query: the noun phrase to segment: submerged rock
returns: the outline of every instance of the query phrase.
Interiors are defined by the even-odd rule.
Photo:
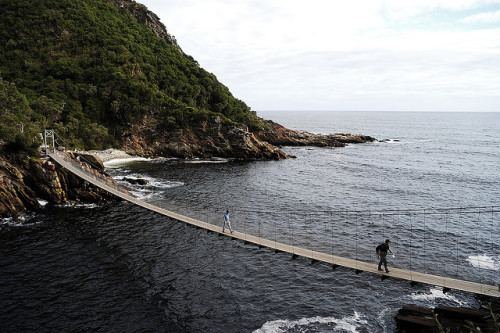
[[[140,185],[146,185],[150,182],[148,180],[139,178],[133,178],[123,177],[122,180],[127,182],[131,184]]]

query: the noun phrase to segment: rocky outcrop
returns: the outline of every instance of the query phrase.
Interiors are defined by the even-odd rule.
[[[29,187],[24,184],[24,176],[18,169],[0,156],[0,217],[12,217],[17,216],[20,212],[28,210],[34,210],[40,207],[35,194]]]
[[[127,154],[149,157],[208,158],[218,157],[242,159],[246,160],[273,159],[277,160],[291,157],[276,147],[292,146],[343,147],[348,144],[372,142],[376,140],[372,137],[359,134],[316,134],[291,130],[271,121],[265,121],[269,129],[250,133],[246,126],[240,125],[223,126],[220,118],[216,116],[211,119],[203,121],[198,127],[161,131],[156,128],[156,123],[151,118],[145,117],[141,123],[133,126],[130,131],[124,134],[125,144],[122,148]]]
[[[266,122],[270,129],[256,133],[258,138],[276,146],[307,146],[330,147],[343,147],[347,144],[372,142],[376,140],[375,138],[366,135],[345,133],[327,134],[316,134],[292,130],[284,127],[272,121],[268,120]]]
[[[46,159],[25,159],[14,164],[4,157],[0,156],[0,218],[17,217],[21,212],[40,209],[39,199],[44,200],[51,204],[65,204],[69,202],[84,203],[94,203],[117,200],[115,197],[75,176],[51,161]],[[82,157],[80,163],[87,165],[88,170],[98,173],[102,173],[98,166],[103,166],[101,162],[93,156],[89,155],[84,157],[93,163],[84,162]],[[110,182],[114,182],[110,176]]]
[[[139,178],[135,178],[123,177],[122,180],[134,185],[139,185],[143,186],[149,184],[149,181],[145,179]]]
[[[404,305],[398,312],[395,318],[398,328],[398,332],[471,332],[475,331],[482,332],[486,332],[493,331],[495,324],[492,320],[491,316],[491,312],[485,309],[476,309],[461,307],[438,306],[433,309],[414,305]]]
[[[156,130],[150,118],[145,117],[141,123],[132,127],[128,133],[124,133],[125,144],[122,148],[127,154],[147,157],[155,157],[159,156],[185,158],[211,158],[215,157],[234,158],[249,160],[272,159],[282,159],[288,157],[284,152],[250,132],[244,125],[224,127],[220,118],[216,116],[211,119],[203,121],[197,128],[178,129],[163,131]]]

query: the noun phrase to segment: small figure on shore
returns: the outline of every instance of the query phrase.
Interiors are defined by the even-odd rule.
[[[233,230],[230,223],[229,216],[229,211],[228,209],[224,215],[224,219],[223,232],[225,232],[225,229],[226,225],[227,225],[230,231],[230,233],[233,233]]]
[[[377,255],[380,260],[378,266],[378,271],[382,271],[381,265],[383,264],[385,269],[386,273],[390,273],[387,267],[387,261],[386,257],[388,251],[392,253],[394,256],[394,252],[390,249],[390,240],[386,238],[385,243],[380,244],[376,249],[377,251]]]

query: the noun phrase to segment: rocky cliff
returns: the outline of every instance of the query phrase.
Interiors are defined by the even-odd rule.
[[[94,203],[117,200],[115,197],[75,176],[47,159],[24,159],[14,158],[10,159],[0,156],[0,218],[15,217],[25,211],[33,211],[41,208],[39,200],[43,200],[51,204],[84,203]],[[81,159],[89,170],[105,175],[100,167],[102,163],[90,155]],[[90,161],[93,163],[87,163],[83,161]],[[110,181],[115,182],[110,177]]]
[[[292,146],[343,147],[347,144],[363,143],[376,141],[374,137],[358,134],[346,134],[342,133],[330,134],[316,134],[292,130],[269,120],[264,122],[268,125],[266,130],[252,132],[245,126],[232,126],[228,129],[223,126],[219,117],[216,116],[208,120],[204,121],[197,127],[186,129],[178,129],[168,132],[161,132],[161,136],[155,128],[155,119],[145,117],[141,123],[133,126],[128,132],[124,134],[126,138],[123,150],[132,155],[151,157],[208,158],[217,157],[236,158],[248,160],[269,159],[279,160],[284,158],[293,157],[286,154],[277,147]]]
[[[287,155],[277,148],[250,132],[246,126],[233,126],[227,127],[222,124],[222,119],[218,116],[214,116],[201,122],[197,127],[179,128],[168,131],[161,131],[156,128],[156,120],[152,117],[144,117],[141,123],[133,126],[128,132],[124,133],[125,143],[122,149],[132,155],[137,155],[147,157],[158,157],[156,156],[187,158],[210,158],[215,157],[236,158],[248,160],[265,159],[278,159],[287,158]]]

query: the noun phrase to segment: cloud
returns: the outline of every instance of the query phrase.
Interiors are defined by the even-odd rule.
[[[451,109],[456,106],[465,109],[484,108],[485,102],[491,111],[500,111],[500,81],[494,73],[500,72],[500,29],[490,27],[486,29],[468,28],[458,19],[488,20],[474,13],[490,11],[500,0],[360,0],[348,1],[310,0],[306,2],[295,0],[243,0],[236,2],[221,0],[172,0],[167,2],[156,0],[143,0],[149,9],[157,13],[171,34],[175,35],[182,49],[196,59],[202,67],[216,75],[232,92],[236,97],[245,101],[254,109],[303,109],[308,107],[315,109],[383,109],[399,107],[403,109]],[[443,18],[448,18],[447,25],[443,25]]]
[[[471,24],[483,24],[500,23],[500,10],[495,11],[480,13],[468,16],[460,20],[462,23]]]

